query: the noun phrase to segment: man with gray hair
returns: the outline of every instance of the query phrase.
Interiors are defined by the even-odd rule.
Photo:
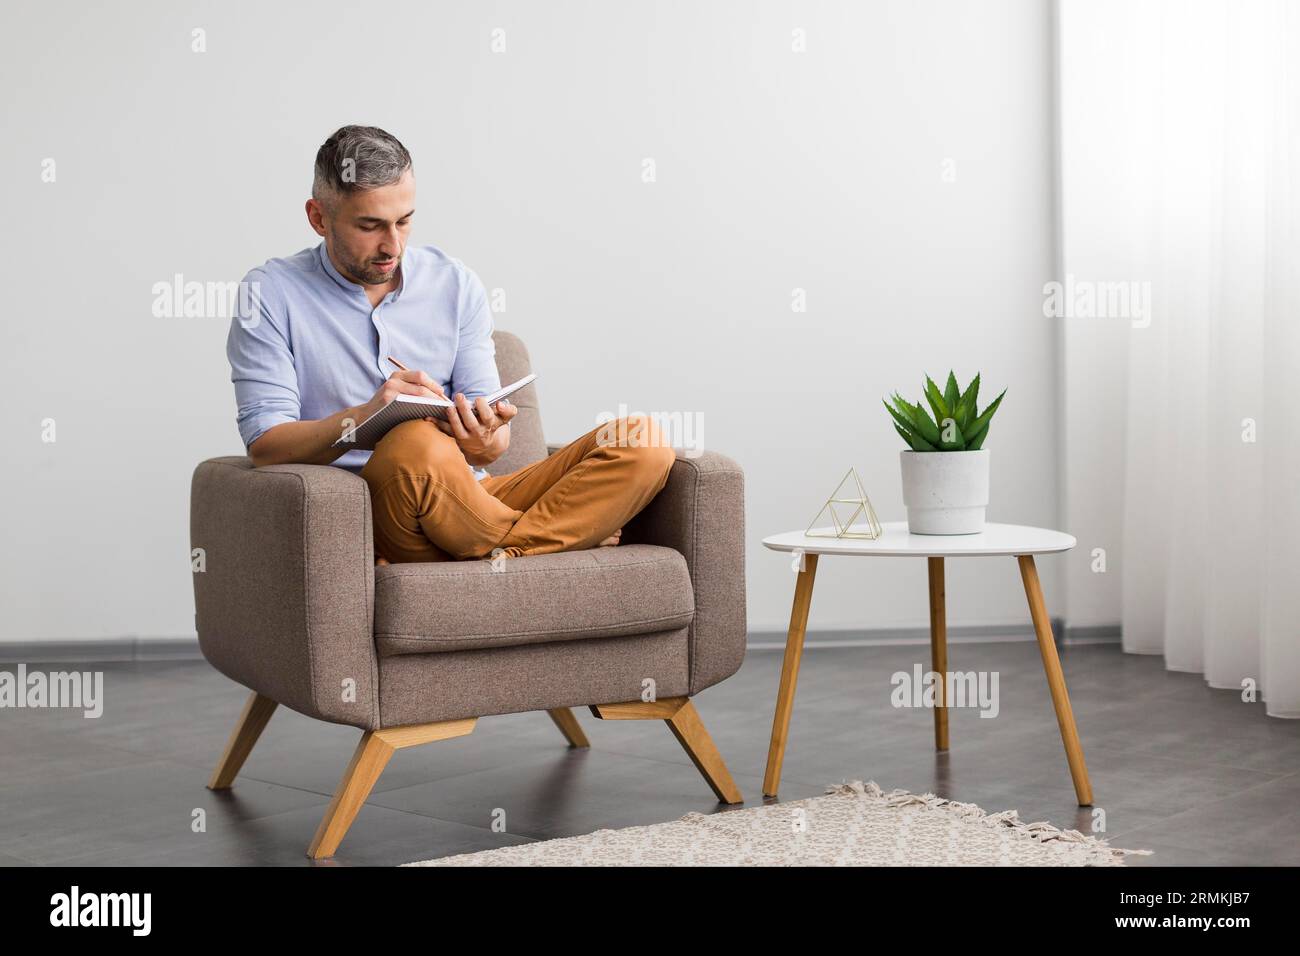
[[[290,257],[273,259],[250,271],[244,282],[259,293],[235,312],[227,340],[241,436],[254,466],[288,463],[334,464],[360,473],[371,489],[377,560],[381,563],[508,557],[617,545],[622,526],[662,490],[676,456],[650,418],[637,415],[601,425],[544,459],[505,475],[490,476],[484,468],[507,451],[515,408],[507,400],[490,407],[483,396],[499,388],[490,308],[484,287],[473,271],[435,246],[407,245],[416,206],[412,156],[395,137],[376,127],[344,126],[329,137],[317,152],[312,197],[305,203],[308,222],[323,241]],[[372,452],[334,448],[335,439],[401,394],[454,397],[446,422],[432,418],[405,422],[388,432]],[[400,360],[407,370],[393,370],[388,357]]]

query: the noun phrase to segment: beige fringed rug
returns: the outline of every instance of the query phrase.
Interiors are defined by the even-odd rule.
[[[691,813],[673,822],[614,830],[603,829],[584,836],[551,840],[413,863],[406,866],[976,866],[1123,866],[1125,854],[1147,855],[1151,851],[1114,849],[1102,839],[1043,823],[1022,823],[1015,809],[989,815],[975,805],[899,790],[884,792],[873,782],[852,781],[827,788],[827,796],[711,814]]]

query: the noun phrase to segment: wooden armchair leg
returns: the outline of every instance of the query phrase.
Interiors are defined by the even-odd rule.
[[[589,748],[590,744],[582,728],[569,707],[551,709],[547,711],[549,715],[568,741],[569,745],[575,748]]]
[[[673,697],[650,702],[641,701],[596,705],[590,707],[592,714],[601,719],[663,719],[721,802],[729,804],[743,803],[743,797],[733,780],[721,756],[688,697]]]
[[[252,691],[246,702],[229,739],[224,752],[207,785],[209,789],[216,790],[229,789],[278,705],[276,701]]]
[[[362,737],[308,849],[307,855],[315,860],[332,856],[341,842],[395,750],[443,739],[467,735],[474,729],[477,718],[464,719],[403,726],[365,732]]]

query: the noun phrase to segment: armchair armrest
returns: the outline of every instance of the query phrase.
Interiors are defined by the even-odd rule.
[[[191,490],[191,546],[194,557],[195,621],[202,653],[221,672],[253,690],[309,716],[368,729],[379,728],[377,661],[373,637],[374,569],[371,506],[367,485],[359,476],[330,465],[282,465],[254,468],[244,456],[203,461],[194,471]]]
[[[711,450],[689,458],[680,449],[666,484],[656,497],[624,527],[623,543],[645,543],[671,547],[685,556],[694,591],[695,615],[690,628],[690,695],[732,676],[742,664],[746,647],[744,503],[744,474],[738,462]]]

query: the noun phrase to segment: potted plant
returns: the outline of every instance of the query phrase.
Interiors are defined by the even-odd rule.
[[[981,412],[977,408],[980,380],[979,373],[962,393],[951,370],[943,391],[926,375],[924,393],[929,410],[921,403],[911,404],[896,392],[885,405],[908,449],[901,452],[902,489],[909,530],[912,534],[969,534],[983,531],[989,495],[989,451],[983,447],[990,421],[1006,390]]]

